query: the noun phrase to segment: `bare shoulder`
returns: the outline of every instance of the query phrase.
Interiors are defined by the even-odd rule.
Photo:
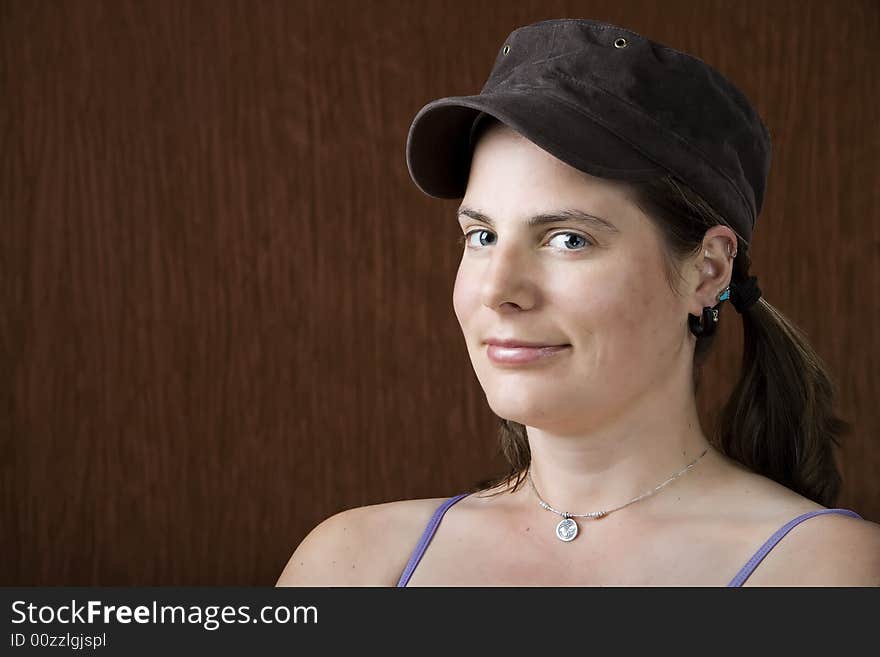
[[[836,512],[808,516],[789,530],[770,552],[745,584],[754,586],[880,586],[880,525],[867,520]],[[787,494],[768,497],[767,508],[774,509],[777,529],[790,521],[812,512],[827,510],[825,507],[786,489]],[[771,499],[779,505],[775,509]]]
[[[822,513],[807,517],[790,529],[761,561],[744,585],[750,586],[880,586],[880,524],[841,513]],[[827,508],[765,477],[739,469],[732,477],[728,477],[720,495],[711,499],[714,513],[728,521],[733,530],[734,543],[753,553],[778,530],[797,518]]]
[[[327,518],[310,531],[295,550],[277,581],[276,586],[326,587],[331,586],[395,586],[422,532],[436,509],[446,498],[426,498],[389,502],[347,509]]]
[[[880,525],[870,521],[836,513],[829,513],[812,517],[796,526],[770,553],[774,558],[774,568],[765,571],[766,579],[761,576],[761,567],[756,570],[752,585],[799,586],[880,586]]]

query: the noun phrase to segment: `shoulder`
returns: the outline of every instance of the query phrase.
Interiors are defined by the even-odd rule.
[[[870,521],[838,513],[827,513],[810,517],[799,523],[772,549],[767,558],[768,563],[758,568],[747,583],[753,585],[786,586],[880,586],[880,525]]]
[[[808,516],[796,524],[778,541],[745,582],[745,586],[880,586],[880,524],[839,513],[825,513],[809,516],[810,512],[827,510],[825,507],[765,477],[739,469],[722,490],[724,494],[711,498],[717,514],[729,522],[737,545],[753,552],[777,531],[796,519]]]
[[[448,498],[443,497],[395,501],[347,509],[327,518],[310,531],[295,550],[277,581],[276,586],[394,586],[434,511]]]

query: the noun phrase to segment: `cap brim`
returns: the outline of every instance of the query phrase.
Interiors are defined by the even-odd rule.
[[[418,112],[410,127],[406,148],[407,165],[412,179],[422,192],[435,198],[463,198],[469,176],[472,153],[470,142],[471,127],[482,111],[493,116],[558,159],[590,175],[625,180],[646,180],[665,173],[664,168],[585,113],[556,97],[543,92],[511,90],[484,95],[446,97],[427,104]]]

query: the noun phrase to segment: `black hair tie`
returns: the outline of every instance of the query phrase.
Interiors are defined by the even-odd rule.
[[[730,301],[738,313],[742,314],[758,301],[762,294],[760,289],[757,284],[757,277],[750,275],[747,279],[736,282],[731,282],[730,289]]]

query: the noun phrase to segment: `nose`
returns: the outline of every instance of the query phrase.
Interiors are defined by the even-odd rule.
[[[511,242],[491,247],[491,254],[487,256],[485,267],[482,273],[481,291],[484,305],[492,309],[510,308],[512,304],[521,308],[530,308],[534,302],[535,292],[532,268],[525,248]]]

